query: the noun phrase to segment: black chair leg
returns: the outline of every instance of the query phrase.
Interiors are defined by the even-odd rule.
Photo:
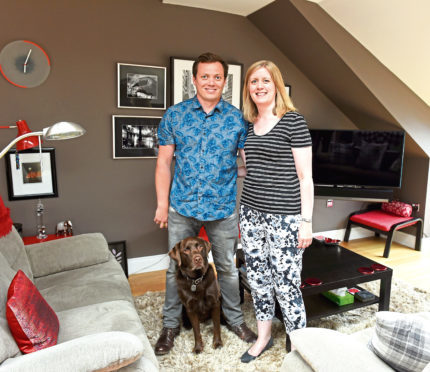
[[[390,230],[387,235],[387,237],[384,252],[383,256],[384,258],[388,258],[393,238],[394,230]]]
[[[415,246],[415,250],[420,251],[421,251],[421,244],[422,236],[423,224],[421,220],[418,220],[416,224],[416,237]]]
[[[345,232],[344,239],[342,239],[346,242],[350,241],[349,240],[351,229],[351,224],[352,226],[351,220],[348,220],[347,226]]]
[[[289,335],[290,334],[286,334],[286,350],[287,352],[291,352],[291,341]]]

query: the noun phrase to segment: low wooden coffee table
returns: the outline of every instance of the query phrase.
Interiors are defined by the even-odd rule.
[[[313,286],[306,284],[302,291],[308,320],[316,319],[362,307],[371,305],[377,303],[379,304],[379,311],[388,310],[390,299],[392,275],[392,269],[387,267],[386,271],[376,271],[372,274],[361,274],[357,269],[361,267],[370,267],[377,262],[371,260],[338,245],[326,245],[314,239],[312,245],[305,250],[303,258],[302,283],[305,283],[306,279],[311,278],[317,278],[321,280],[323,284],[317,286]],[[375,296],[373,300],[365,302],[355,300],[353,304],[341,306],[337,305],[322,295],[321,293],[326,291],[343,287],[353,287],[361,289],[358,284],[376,280],[380,280],[380,287],[379,296]],[[243,289],[250,290],[246,279],[246,274],[243,267],[244,259],[242,250],[238,250],[236,263],[239,271],[241,299],[243,300]],[[277,315],[279,317],[280,313],[278,308]]]

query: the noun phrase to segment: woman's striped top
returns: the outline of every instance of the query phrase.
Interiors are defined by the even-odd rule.
[[[250,123],[245,144],[246,166],[247,174],[244,181],[241,199],[241,203],[257,210],[268,213],[293,215],[301,213],[300,186],[291,149],[295,148],[312,146],[311,137],[304,117],[296,112],[287,112],[273,128],[266,135],[255,135],[254,126]]]

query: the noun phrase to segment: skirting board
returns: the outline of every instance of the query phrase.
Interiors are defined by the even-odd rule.
[[[128,259],[128,269],[129,275],[162,270],[166,270],[168,268],[170,257],[166,254],[141,257]],[[414,248],[415,242],[415,237],[397,230],[394,235],[393,241],[411,248]],[[358,227],[354,227],[351,229],[350,240],[374,236],[374,232]],[[345,229],[340,229],[338,230],[334,230],[314,233],[313,236],[321,235],[335,239],[343,240],[345,232]],[[430,237],[424,238],[423,236],[422,243],[422,251],[430,249]],[[212,256],[210,252],[209,258],[209,262],[213,262]]]

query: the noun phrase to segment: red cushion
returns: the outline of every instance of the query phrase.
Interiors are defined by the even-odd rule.
[[[410,220],[413,217],[401,217],[379,210],[371,211],[351,216],[351,221],[359,223],[385,231],[389,231],[392,225]],[[410,226],[416,223],[415,221],[402,227]]]
[[[6,309],[6,316],[10,330],[21,352],[25,353],[29,353],[55,345],[56,346],[59,329],[59,324],[58,317],[34,285],[20,269],[13,279],[8,290]]]
[[[382,203],[381,209],[386,212],[392,213],[393,214],[397,216],[408,217],[412,216],[412,206],[409,204],[398,201],[393,201],[388,203],[386,202]]]
[[[10,218],[10,212],[9,208],[6,208],[0,195],[0,237],[2,237],[6,235],[11,231],[12,227],[12,220]]]

